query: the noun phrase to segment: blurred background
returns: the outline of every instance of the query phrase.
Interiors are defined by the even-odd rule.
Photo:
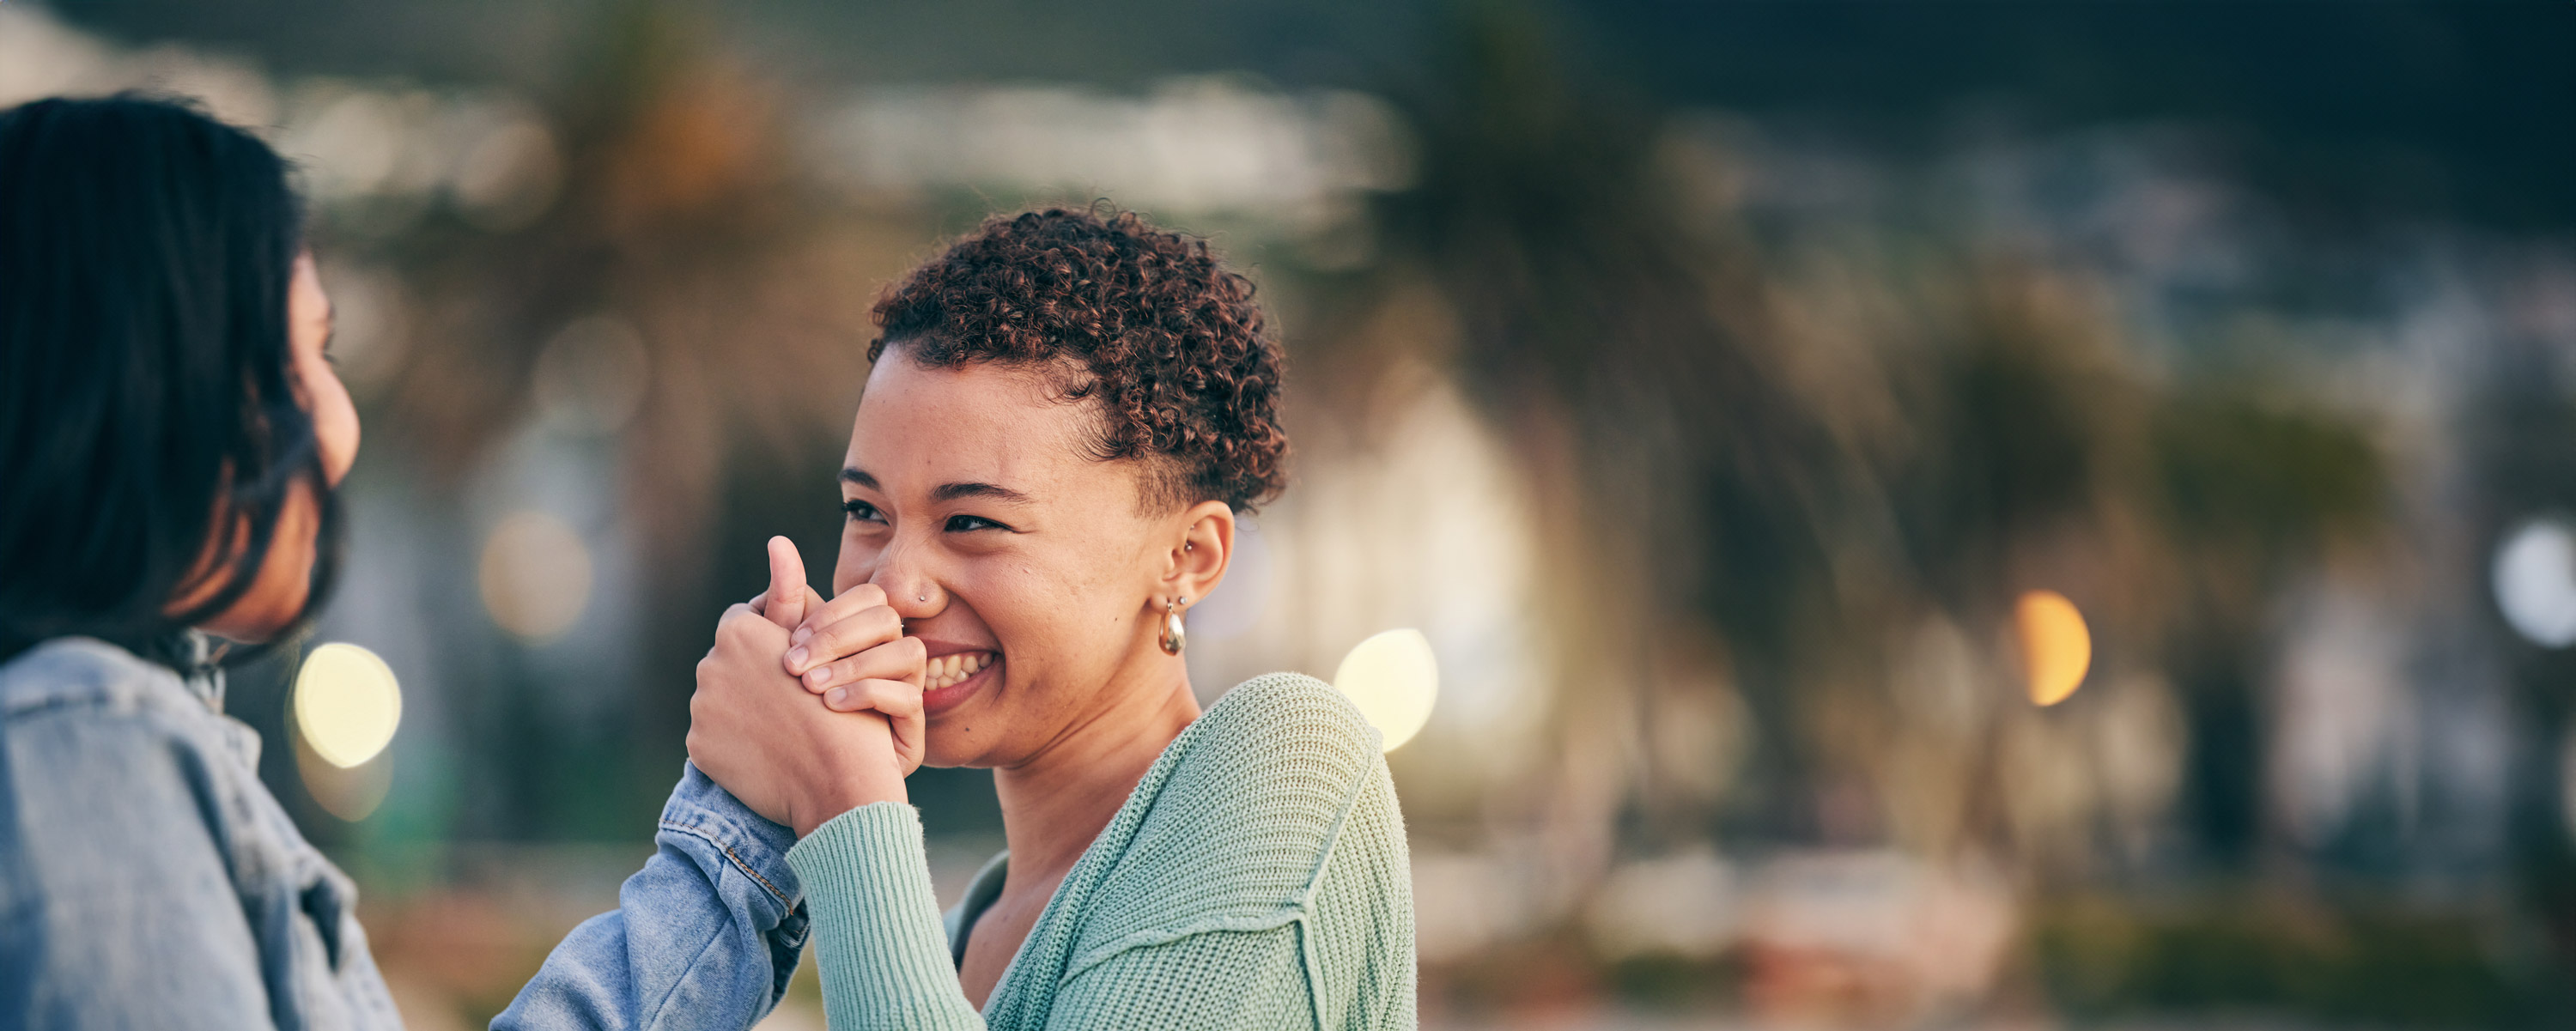
[[[827,570],[840,522],[834,480],[880,288],[989,212],[1103,200],[1211,238],[1261,285],[1291,356],[1294,487],[1252,522],[1227,586],[1190,615],[1191,673],[1204,698],[1273,668],[1333,675],[1363,638],[1415,628],[1439,667],[1428,722],[1391,754],[1415,859],[1425,1025],[1434,1028],[2576,1027],[2576,4],[1703,3],[651,0],[19,0],[0,5],[0,102],[137,87],[194,95],[299,162],[368,440],[346,490],[354,528],[346,584],[319,635],[382,657],[245,670],[229,704],[269,739],[262,775],[363,889],[366,926],[414,1028],[478,1027],[641,860],[680,762],[692,668],[722,607],[762,588],[764,537],[785,532]],[[988,775],[927,770],[914,779],[944,897],[1001,843]],[[821,1027],[810,967],[768,1028]]]

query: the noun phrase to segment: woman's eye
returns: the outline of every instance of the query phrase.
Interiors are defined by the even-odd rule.
[[[981,517],[961,514],[950,517],[945,527],[948,532],[967,532],[986,529],[1008,529],[1002,524]]]
[[[882,523],[884,520],[880,512],[871,504],[862,500],[850,499],[843,502],[841,506],[850,520],[854,521]]]

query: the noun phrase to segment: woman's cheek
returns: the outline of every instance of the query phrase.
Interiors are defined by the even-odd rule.
[[[862,524],[846,517],[839,557],[836,562],[833,580],[833,592],[836,597],[867,581],[873,573],[880,549],[862,531]]]
[[[1068,668],[1068,653],[1077,653],[1087,639],[1099,637],[1097,628],[1084,628],[1080,614],[1095,612],[1094,601],[1056,579],[1033,576],[1026,570],[1006,566],[973,584],[972,603],[1006,657],[1006,678],[1026,686],[1035,677]]]
[[[360,422],[351,394],[333,366],[317,350],[299,354],[295,366],[299,399],[307,408],[315,436],[318,454],[327,485],[336,487],[352,467],[357,456],[362,436]]]

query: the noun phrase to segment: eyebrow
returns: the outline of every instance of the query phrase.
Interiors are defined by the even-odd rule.
[[[1027,504],[1032,500],[1025,494],[1002,486],[979,482],[954,482],[940,485],[932,491],[932,499],[937,503],[973,497],[986,498],[1013,504]]]
[[[973,497],[988,498],[1008,503],[1023,504],[1031,503],[1033,499],[1021,492],[995,484],[980,482],[951,482],[939,486],[930,493],[933,502],[944,502]],[[872,474],[855,467],[845,467],[838,476],[842,481],[869,489],[883,491],[880,483]]]

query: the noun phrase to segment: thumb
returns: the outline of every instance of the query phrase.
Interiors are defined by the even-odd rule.
[[[764,615],[774,624],[785,629],[792,629],[803,622],[808,598],[812,595],[801,558],[793,542],[784,536],[774,536],[767,542],[771,575]]]

